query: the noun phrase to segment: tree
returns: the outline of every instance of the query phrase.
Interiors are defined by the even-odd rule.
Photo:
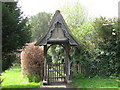
[[[48,50],[48,59],[49,61],[47,62],[51,62],[56,63],[57,61],[61,61],[64,57],[65,59],[64,54],[64,48],[62,46],[58,45],[55,45],[51,46]],[[51,56],[51,60],[50,58]]]
[[[79,41],[80,45],[79,47],[78,45],[79,50],[78,51],[76,47],[75,49],[77,50],[73,50],[76,52],[73,52],[75,56],[72,56],[73,58],[76,57],[78,58],[75,58],[76,60],[81,58],[79,58],[80,51],[82,55],[81,55],[82,57],[83,53],[85,53],[87,49],[91,48],[91,45],[90,47],[93,31],[93,27],[90,21],[89,20],[87,13],[87,12],[84,6],[78,2],[74,2],[76,3],[70,3],[68,4],[67,2],[67,5],[63,5],[61,8],[61,13],[62,13],[65,20],[67,24],[71,31],[71,32],[78,41]]]
[[[15,55],[14,52],[19,51],[17,50],[22,48],[23,45],[24,47],[25,43],[29,42],[31,37],[30,27],[27,23],[28,19],[26,17],[25,20],[22,16],[21,17],[22,13],[20,9],[21,8],[17,6],[17,2],[3,2],[2,5],[2,54],[3,58],[2,63],[3,63],[2,65],[2,69],[5,70],[9,68],[12,64],[12,63],[15,59]]]
[[[87,44],[91,44],[91,42],[87,42],[94,38],[92,36],[92,35],[94,31],[93,30],[92,22],[88,20],[90,19],[89,18],[86,10],[84,6],[78,2],[74,2],[76,3],[70,3],[68,4],[67,2],[67,5],[63,5],[61,8],[61,13],[62,13],[67,24],[71,31],[71,32],[74,36],[81,44],[81,46],[84,46],[85,48],[92,47]]]
[[[74,2],[76,3],[67,3],[67,6],[66,4],[61,7],[61,12],[63,15],[70,29],[72,28],[73,29],[74,28],[75,29],[79,27],[84,24],[85,24],[85,23],[87,20],[87,13],[84,6],[81,6],[83,5],[78,2]]]
[[[94,65],[99,65],[99,67],[97,67],[99,70],[98,74],[104,76],[102,75],[106,76],[110,76],[112,75],[119,76],[120,72],[119,73],[120,65],[120,57],[118,53],[119,53],[120,45],[120,27],[118,21],[120,20],[117,18],[107,19],[104,17],[99,17],[101,18],[96,18],[93,25],[94,27],[94,29],[96,33],[95,35],[98,37],[96,37],[97,43],[96,42],[97,46],[97,49],[95,51],[96,53],[95,58],[95,62],[98,62]]]
[[[51,14],[49,13],[43,12],[38,13],[37,15],[31,16],[30,21],[31,29],[30,29],[32,33],[32,41],[36,40],[37,39],[42,36],[44,32],[48,29],[48,23],[49,23],[51,18]]]
[[[82,66],[86,67],[88,66],[88,62],[90,58],[90,54],[89,49],[91,52],[94,47],[94,45],[92,43],[92,39],[93,39],[92,35],[94,32],[93,25],[92,27],[92,22],[90,21],[89,20],[88,14],[84,6],[78,2],[74,2],[76,3],[70,3],[61,7],[61,12],[67,24],[71,31],[71,32],[73,35],[77,40],[80,44],[80,45],[76,47],[78,48],[73,47],[73,49],[71,46],[70,57],[71,55],[70,60],[72,60],[73,64],[71,66],[75,67],[75,64],[73,63],[77,63],[81,65],[80,66],[84,67]],[[80,67],[78,66],[80,65],[76,66],[76,67]],[[74,69],[73,72],[74,70],[76,74],[76,72]],[[76,69],[77,71],[77,68]],[[87,70],[86,71],[87,73]]]
[[[79,42],[81,44],[78,46],[78,50],[76,47],[74,51],[72,55],[71,53],[72,58],[71,59],[78,63],[82,64],[84,67],[85,73],[86,71],[85,75],[89,77],[94,77],[92,76],[98,75],[104,77],[113,75],[118,76],[119,76],[120,71],[119,73],[120,66],[119,64],[120,60],[119,57],[120,57],[118,53],[120,53],[120,28],[119,24],[120,24],[119,20],[117,18],[107,19],[103,17],[99,18],[97,18],[93,21],[94,20],[89,21],[88,17],[85,10],[80,3],[76,2],[77,3],[68,4],[68,6],[63,6],[61,10],[61,11],[63,14],[68,26],[72,32],[72,33]]]

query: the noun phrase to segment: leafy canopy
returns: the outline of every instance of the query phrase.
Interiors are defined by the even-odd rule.
[[[24,19],[21,15],[22,15],[22,13],[19,7],[17,7],[17,2],[5,2],[7,3],[2,3],[2,40],[3,52],[9,53],[18,50],[16,49],[20,49],[27,41],[28,43],[31,37],[31,34],[30,29],[28,24],[27,26],[27,18]]]
[[[26,43],[30,41],[31,35],[30,28],[28,24],[27,25],[28,20],[26,17],[25,20],[22,16],[21,17],[22,13],[20,9],[21,8],[17,6],[17,2],[3,2],[2,5],[2,69],[5,70],[9,68],[12,64],[12,62],[16,59],[16,55],[13,53],[19,50],[17,49],[21,49],[25,44]]]
[[[33,41],[37,39],[42,36],[44,32],[48,29],[48,23],[49,23],[51,18],[51,14],[49,13],[43,12],[38,13],[37,15],[31,16],[30,20],[29,24],[30,22],[31,28],[32,29],[30,29],[32,33],[32,40],[30,41]]]

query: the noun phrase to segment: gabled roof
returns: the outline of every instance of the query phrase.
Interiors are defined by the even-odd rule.
[[[41,46],[51,43],[57,44],[58,43],[62,44],[63,43],[68,43],[72,46],[75,46],[79,44],[75,38],[74,38],[70,32],[70,31],[62,16],[63,15],[61,15],[59,10],[57,10],[54,15],[50,23],[50,25],[47,32],[37,41],[35,45],[37,46]],[[59,29],[54,29],[57,27],[55,25],[58,23],[60,23],[61,26],[59,30],[61,30],[62,33],[63,31],[64,37],[62,38],[57,38],[59,37],[53,38],[52,39],[52,34],[56,34],[52,32],[54,32],[54,31]],[[57,34],[58,37],[61,33],[58,33],[60,34]]]

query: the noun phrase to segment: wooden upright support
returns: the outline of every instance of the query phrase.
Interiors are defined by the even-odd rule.
[[[43,84],[47,84],[47,66],[46,62],[47,58],[47,45],[45,45],[44,48],[44,59],[45,57],[44,62],[44,73]]]
[[[66,54],[65,57],[65,62],[66,66],[65,64],[66,68],[66,82],[69,82],[69,78],[70,74],[69,71],[70,73],[69,61],[69,57],[70,45],[69,44],[65,44],[65,50]]]

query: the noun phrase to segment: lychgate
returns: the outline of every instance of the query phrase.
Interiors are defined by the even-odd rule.
[[[70,59],[69,55],[70,47],[73,46],[77,46],[78,44],[78,43],[75,39],[70,32],[69,27],[68,29],[67,25],[64,20],[59,10],[57,10],[54,15],[50,23],[50,25],[47,32],[45,33],[43,37],[42,37],[37,41],[35,45],[38,46],[44,46],[44,58],[45,56],[44,66],[43,83],[50,84],[62,83],[66,83],[69,82],[70,73],[70,69],[69,60]],[[47,62],[47,53],[48,49],[53,45],[57,45],[55,44],[60,45],[64,48],[65,55],[64,62],[48,63]]]

